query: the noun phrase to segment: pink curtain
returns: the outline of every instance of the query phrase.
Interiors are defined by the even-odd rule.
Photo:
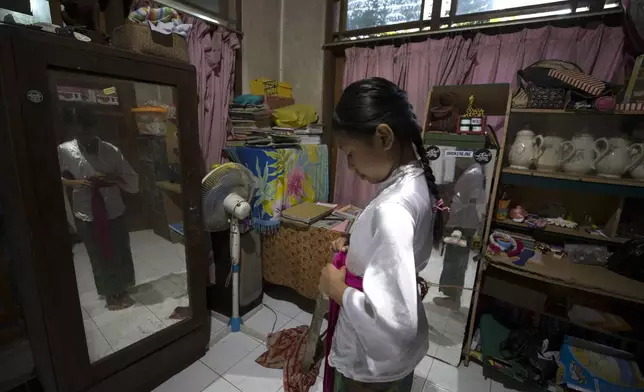
[[[195,65],[197,76],[199,133],[202,156],[207,169],[213,164],[220,163],[228,129],[228,107],[232,97],[235,74],[235,52],[240,46],[239,38],[236,33],[230,31],[220,26],[214,26],[195,18],[189,17],[184,22],[193,24],[188,40],[190,63]]]
[[[459,36],[406,44],[399,47],[381,46],[374,48],[347,48],[344,75],[344,86],[363,78],[378,76],[386,78],[396,83],[406,91],[422,125],[425,115],[426,98],[434,85],[511,83],[516,86],[516,72],[541,59],[557,59],[575,62],[587,72],[604,80],[622,81],[623,75],[619,71],[622,60],[624,37],[621,27],[609,27],[601,25],[594,29],[545,27],[537,29],[525,29],[516,33],[493,36],[478,34],[471,40]],[[366,206],[375,193],[376,186],[363,181],[348,169],[345,155],[339,150],[336,167],[334,203],[351,204],[362,207]]]

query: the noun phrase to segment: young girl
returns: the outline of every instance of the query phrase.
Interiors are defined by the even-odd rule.
[[[378,193],[353,225],[350,247],[347,237],[333,243],[333,250],[346,252],[346,269],[327,265],[321,273],[320,290],[341,306],[328,362],[335,370],[333,389],[337,392],[377,391],[382,392],[411,392],[414,369],[428,350],[428,325],[417,285],[417,273],[427,265],[434,243],[442,238],[440,210],[442,205],[431,169],[422,144],[420,126],[405,93],[393,83],[381,78],[370,78],[353,83],[345,89],[335,110],[333,121],[334,136],[338,146],[347,156],[348,166],[364,180],[380,185]],[[347,271],[362,279],[362,291],[348,286],[345,282]]]

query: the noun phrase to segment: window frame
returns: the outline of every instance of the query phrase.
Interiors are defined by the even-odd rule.
[[[442,18],[442,0],[421,0],[419,20],[408,22],[351,30],[347,30],[348,0],[335,0],[336,3],[340,3],[340,10],[338,31],[333,33],[333,41],[339,41],[381,34],[390,33],[395,36],[397,32],[415,29],[419,31],[433,31],[448,30],[454,27],[462,27],[452,25],[464,23],[483,22],[479,24],[492,26],[500,22],[488,22],[492,19],[511,17],[540,13],[570,10],[569,15],[583,15],[603,11],[606,2],[600,2],[593,0],[561,0],[554,2],[518,7],[459,15],[456,14],[458,7],[458,0],[452,0],[448,16]],[[430,19],[423,19],[425,5],[432,1],[432,10]],[[587,11],[578,12],[577,9],[587,7]],[[618,7],[623,7],[622,0],[618,0]],[[527,24],[532,19],[523,19]]]

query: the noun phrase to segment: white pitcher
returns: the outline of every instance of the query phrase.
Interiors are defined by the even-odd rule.
[[[517,133],[515,140],[509,151],[509,160],[511,168],[520,169],[529,169],[534,162],[536,157],[535,138],[534,133],[530,130],[526,129],[518,132]]]
[[[589,134],[585,133],[581,133],[573,137],[571,141],[567,141],[562,144],[562,152],[563,156],[562,161],[563,171],[572,174],[589,174],[593,169],[593,164],[595,157],[595,142],[593,137]]]
[[[600,138],[595,141],[595,150],[597,157],[593,163],[598,175],[603,177],[618,178],[629,172],[639,165],[644,157],[644,145],[640,144],[635,144],[631,145],[631,142],[622,137],[614,137],[610,138]]]
[[[537,135],[534,139],[537,150],[536,157],[536,165],[537,171],[546,172],[554,172],[560,167],[563,157],[563,145],[564,141],[563,138],[556,136],[545,136]]]
[[[635,162],[630,169],[630,175],[635,179],[640,181],[644,181],[644,153],[640,158],[635,160]],[[637,150],[642,148],[644,145],[639,143],[636,143],[630,146],[629,152],[632,157],[637,154]]]

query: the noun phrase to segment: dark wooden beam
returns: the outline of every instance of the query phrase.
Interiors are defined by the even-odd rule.
[[[322,115],[321,117],[324,128],[322,137],[323,143],[328,146],[329,156],[329,200],[332,200],[335,187],[335,157],[332,133],[332,121],[335,102],[334,103],[335,95],[335,81],[336,77],[335,66],[335,54],[329,50],[324,50],[323,61],[323,78]],[[326,0],[325,38],[325,42],[332,42],[334,30],[334,13],[336,0]],[[340,32],[344,29],[341,21]],[[346,4],[346,0],[341,1]],[[341,16],[340,21],[344,20]]]

